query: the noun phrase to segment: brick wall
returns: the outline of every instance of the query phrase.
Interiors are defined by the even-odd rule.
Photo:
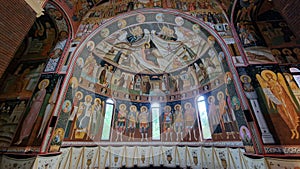
[[[24,38],[33,24],[36,18],[35,13],[27,3],[23,0],[8,0],[0,4],[0,79],[4,72]]]
[[[299,39],[300,37],[300,28],[299,30],[300,24],[300,14],[299,16],[300,10],[300,1],[298,0],[273,0],[273,1],[275,8],[279,10],[287,22],[290,28]]]

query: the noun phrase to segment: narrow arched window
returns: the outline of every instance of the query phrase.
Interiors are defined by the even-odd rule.
[[[102,129],[102,133],[101,140],[109,140],[110,138],[111,129],[112,117],[114,110],[114,101],[111,99],[107,99],[105,105],[105,112],[103,125]]]
[[[203,96],[199,96],[197,100],[197,104],[199,115],[201,125],[202,137],[204,139],[209,139],[213,138],[211,136],[211,132],[209,123],[208,114],[207,112],[205,100]]]
[[[152,122],[152,140],[160,140],[160,104],[156,103],[152,103],[154,104],[151,104],[151,108]]]

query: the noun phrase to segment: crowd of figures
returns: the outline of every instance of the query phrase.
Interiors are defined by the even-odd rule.
[[[195,141],[199,139],[199,131],[196,131],[198,126],[198,120],[197,112],[193,105],[189,102],[186,102],[183,109],[180,103],[175,105],[172,110],[171,106],[166,106],[159,110],[160,114],[158,118],[154,116],[151,109],[146,105],[138,106],[131,103],[126,104],[122,103],[115,106],[113,116],[109,119],[114,121],[110,127],[114,129],[112,132],[112,140],[117,141],[131,141],[129,140],[147,141],[151,137],[153,120],[159,118],[160,127],[158,128],[163,136],[162,140],[169,141],[182,141],[184,138],[189,141]],[[106,103],[99,98],[94,99],[89,95],[83,96],[82,92],[77,92],[74,97],[73,104],[69,101],[65,101],[62,111],[70,114],[68,121],[65,138],[69,139],[90,140],[99,140],[101,131],[99,130],[108,122],[104,120],[107,109],[106,111],[104,108]],[[126,135],[126,139],[122,138]]]
[[[83,67],[81,77],[77,80],[82,86],[88,89],[93,90],[95,89],[95,84],[98,84],[106,88],[109,88],[113,90],[122,91],[125,93],[141,94],[146,95],[162,95],[185,91],[188,91],[195,88],[200,84],[202,84],[212,79],[209,78],[216,78],[217,72],[213,72],[214,68],[216,68],[215,64],[208,60],[203,63],[195,63],[185,69],[179,74],[173,74],[167,73],[159,75],[150,75],[136,74],[125,72],[120,69],[116,69],[111,65],[106,64],[102,66],[96,63],[95,59],[92,63],[85,63]]]
[[[116,141],[150,141],[154,132],[155,133],[160,132],[160,140],[169,141],[196,141],[200,139],[199,130],[199,118],[207,118],[198,116],[198,108],[190,102],[168,102],[168,104],[162,107],[158,107],[159,114],[157,115],[153,112],[153,108],[147,104],[143,104],[131,102],[126,102],[114,104],[114,107],[111,113],[111,117],[105,117],[109,115],[105,108],[106,102],[103,98],[94,98],[90,95],[85,95],[79,91],[76,93],[72,103],[68,100],[65,101],[62,111],[70,114],[66,131],[65,139],[76,140],[99,140],[104,126],[107,126],[103,123],[107,123],[107,119],[112,122],[109,127],[113,129],[109,135],[111,135],[110,139]],[[235,96],[231,98],[227,93],[225,96],[223,91],[219,91],[215,96],[213,95],[207,96],[206,105],[208,124],[212,135],[214,139],[238,139],[238,127],[234,111],[241,109],[239,99]],[[159,128],[153,127],[155,119],[158,119]]]
[[[216,4],[205,0],[201,1],[171,1],[168,0],[164,1],[150,1],[149,3],[145,3],[137,1],[133,2],[127,2],[125,1],[120,3],[118,2],[114,2],[107,4],[102,5],[93,9],[86,14],[87,17],[83,19],[83,21],[80,25],[77,34],[78,39],[87,35],[97,28],[100,25],[110,18],[122,13],[144,8],[167,8],[180,10],[184,12],[189,12],[189,14],[207,23],[214,29],[219,32],[223,35],[230,35],[228,25],[226,20],[220,9],[218,9]]]

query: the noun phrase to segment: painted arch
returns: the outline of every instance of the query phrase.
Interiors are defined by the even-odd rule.
[[[206,24],[188,15],[171,10],[153,9],[141,9],[114,18],[102,25],[89,35],[80,45],[74,55],[74,59],[70,65],[72,72],[66,76],[70,79],[56,130],[63,130],[64,136],[63,145],[70,145],[102,144],[101,142],[112,144],[117,144],[124,141],[130,144],[130,139],[139,144],[149,144],[142,141],[146,139],[151,143],[158,141],[164,141],[175,145],[176,135],[180,135],[175,128],[176,117],[175,112],[180,110],[184,116],[191,115],[192,122],[184,121],[184,125],[181,129],[185,136],[180,140],[192,144],[199,144],[205,140],[218,141],[224,141],[229,140],[240,141],[238,127],[245,124],[245,119],[243,118],[241,106],[233,110],[231,104],[231,98],[239,99],[233,81],[235,77],[231,72],[233,68],[233,62],[227,60],[229,53],[219,35]],[[222,111],[221,123],[210,125],[211,121],[207,122],[214,112],[212,102],[207,99],[214,97],[214,107]],[[137,124],[133,130],[135,134],[133,138],[129,135],[128,126],[130,122],[127,116],[132,112],[131,108],[135,108]],[[147,119],[149,123],[146,130],[143,123],[139,123],[139,118],[143,111],[148,111]],[[63,143],[52,140],[50,151],[54,151]],[[107,121],[110,125],[104,129],[109,130],[108,137],[103,140],[104,127]],[[204,128],[211,128],[211,137],[207,136],[207,130],[205,139],[202,133]],[[200,105],[207,107],[207,111],[203,112],[198,106],[200,101],[206,101]],[[168,125],[168,114],[172,115],[172,125]],[[206,121],[202,119],[201,113],[206,113]],[[174,135],[166,136],[170,130]],[[108,105],[114,106],[107,109]],[[110,114],[109,120],[106,115]],[[97,121],[101,124],[95,125]],[[199,96],[204,96],[199,100]],[[113,111],[108,113],[108,109]]]

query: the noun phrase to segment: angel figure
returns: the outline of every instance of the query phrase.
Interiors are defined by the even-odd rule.
[[[257,74],[256,73],[256,77],[260,84],[264,92],[266,100],[267,100],[269,109],[270,108],[276,108],[279,114],[283,120],[287,125],[291,132],[291,139],[299,139],[299,133],[297,129],[299,125],[299,116],[297,110],[297,106],[292,97],[285,82],[283,75],[281,73],[277,73],[277,76],[273,71],[267,70],[262,70],[261,75]]]
[[[292,91],[298,103],[300,103],[300,90],[296,83],[293,79],[293,76],[289,73],[283,73],[284,76],[288,83],[288,84]]]

